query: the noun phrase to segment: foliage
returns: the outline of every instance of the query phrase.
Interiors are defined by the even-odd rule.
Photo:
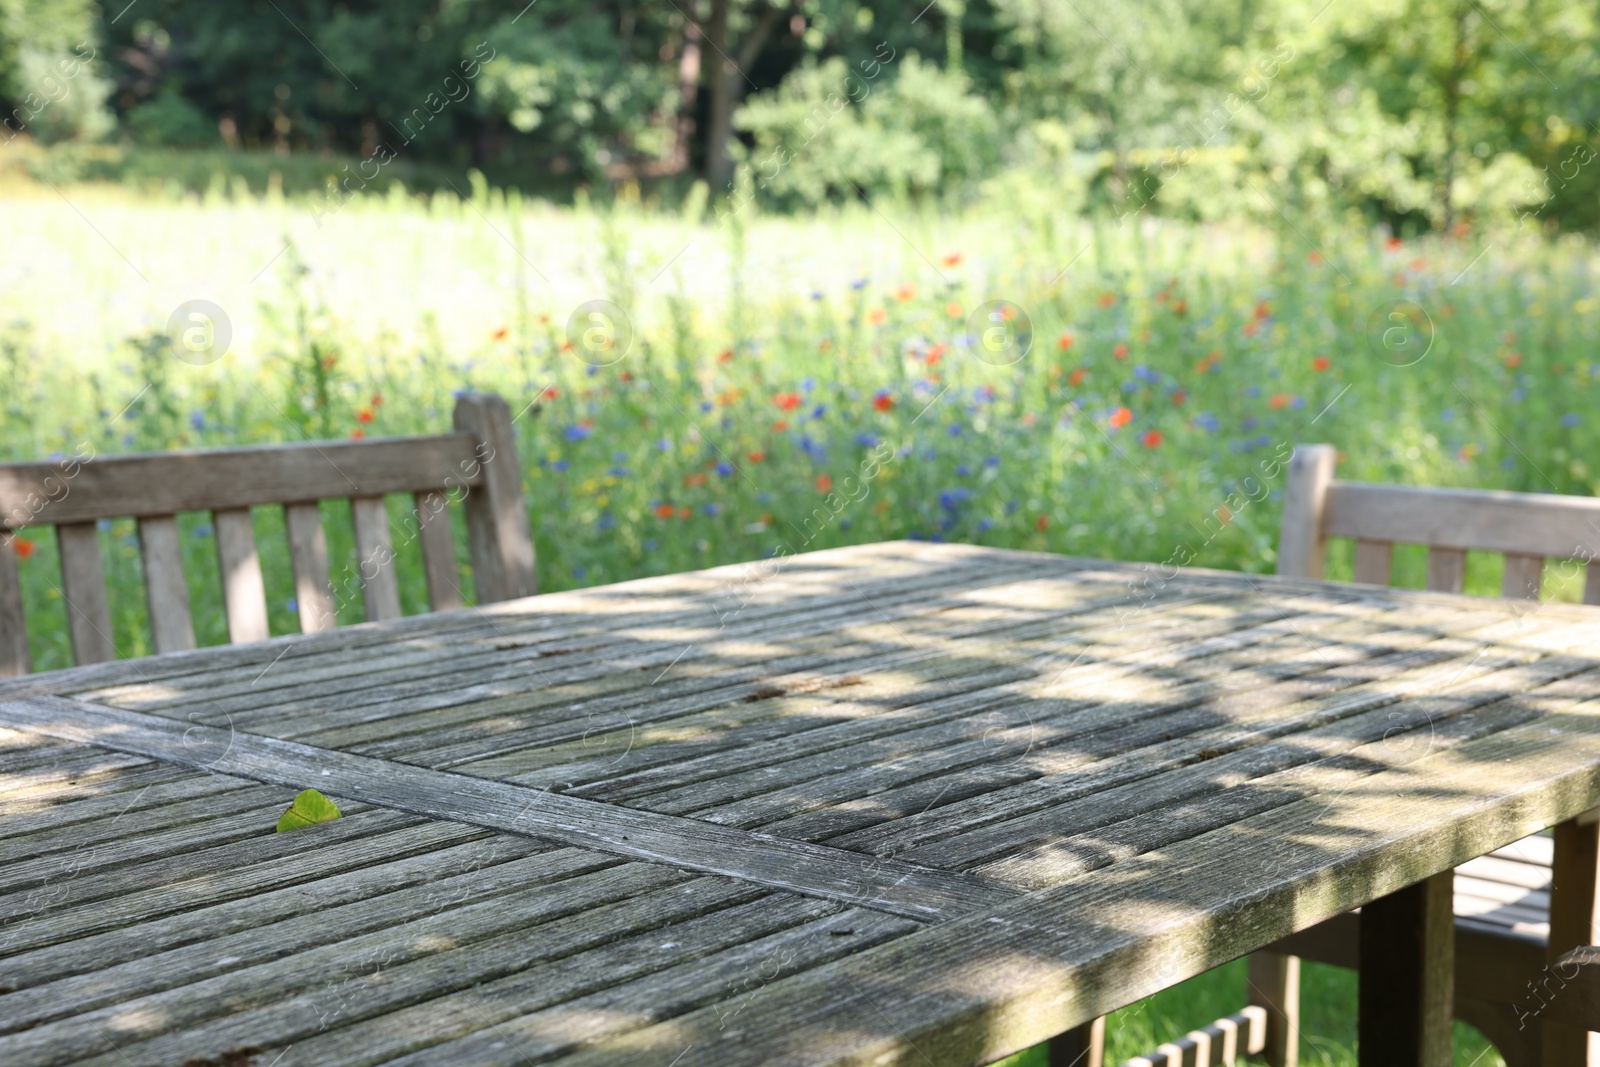
[[[342,813],[335,803],[315,789],[306,789],[297,794],[292,803],[277,823],[276,832],[281,833],[335,820],[342,817]]]
[[[1518,217],[1529,229],[1600,226],[1600,168],[1593,167],[1600,98],[1593,76],[1600,20],[1592,9],[1551,0],[1230,0],[1105,0],[1093,7],[1059,0],[948,0],[864,5],[855,0],[703,0],[698,6],[550,0],[517,10],[479,0],[292,0],[240,7],[187,0],[148,0],[122,18],[119,5],[6,0],[0,3],[0,104],[11,114],[78,40],[89,41],[96,57],[62,102],[40,112],[27,131],[42,141],[101,138],[115,117],[115,143],[325,153],[452,169],[457,186],[467,165],[524,190],[591,188],[604,196],[627,182],[663,182],[676,196],[726,152],[751,164],[762,204],[793,210],[865,196],[959,203],[1012,180],[1049,188],[1062,174],[1052,146],[1068,144],[1069,181],[1091,209],[1109,214],[1268,221],[1287,209],[1382,223],[1399,233],[1482,227]],[[719,119],[725,89],[739,108],[736,129]],[[728,16],[721,44],[709,39],[721,10]],[[714,195],[733,192],[717,175]]]

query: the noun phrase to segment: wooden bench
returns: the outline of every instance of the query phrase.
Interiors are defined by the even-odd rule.
[[[330,581],[327,545],[318,501],[349,499],[357,553],[359,593],[367,620],[397,618],[401,612],[386,494],[411,494],[414,509],[404,537],[419,542],[431,610],[463,605],[448,506],[451,499],[463,499],[476,602],[485,603],[531,595],[536,591],[533,552],[508,405],[493,394],[460,396],[454,409],[454,433],[436,436],[299,443],[230,449],[99,457],[81,454],[58,461],[0,465],[0,678],[29,672],[30,659],[14,533],[29,526],[55,526],[74,661],[82,665],[116,658],[98,525],[101,519],[136,518],[153,648],[158,652],[186,651],[196,644],[179,538],[178,513],[198,511],[211,513],[229,642],[257,641],[269,637],[264,585],[254,537],[251,507],[283,506],[300,629],[310,633],[335,626],[340,597],[356,589],[335,590]]]
[[[1388,586],[1395,544],[1426,545],[1428,590],[1461,593],[1468,550],[1503,554],[1502,597],[1538,599],[1546,558],[1578,562],[1585,568],[1584,604],[1600,604],[1600,498],[1367,484],[1336,481],[1337,452],[1331,445],[1297,446],[1288,469],[1277,571],[1285,576],[1323,578],[1330,538],[1354,539],[1354,582]],[[1567,1026],[1527,1025],[1530,982],[1537,984],[1562,950],[1595,941],[1597,827],[1591,819],[1557,826],[1554,837],[1532,836],[1458,867],[1455,876],[1456,981],[1454,1015],[1479,1029],[1501,1052],[1509,1067],[1585,1063],[1585,1036]],[[1262,1054],[1271,1067],[1294,1067],[1298,1054],[1300,958],[1354,969],[1359,962],[1360,912],[1351,912],[1297,934],[1249,958],[1249,1003],[1267,1014]],[[1052,1066],[1100,1067],[1098,1035],[1087,1027],[1051,1042]],[[1169,1067],[1203,1067],[1220,1059],[1192,1052],[1192,1043],[1178,1042],[1140,1060]],[[1557,879],[1557,935],[1551,938],[1553,857],[1559,853],[1572,868]]]

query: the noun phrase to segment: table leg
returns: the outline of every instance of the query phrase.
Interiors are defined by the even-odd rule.
[[[1550,925],[1547,960],[1551,963],[1573,947],[1596,944],[1600,926],[1597,922],[1597,878],[1600,874],[1600,826],[1591,815],[1555,826],[1550,901]],[[1543,1063],[1548,1067],[1585,1067],[1600,1060],[1590,1053],[1596,1040],[1590,1033],[1569,1025],[1547,1022],[1544,1028]],[[1551,975],[1547,966],[1544,985],[1548,988]],[[1560,997],[1559,988],[1550,993]]]
[[[1447,871],[1365,905],[1361,910],[1359,944],[1359,1056],[1362,1067],[1438,1067],[1452,1063],[1452,1033],[1454,964],[1453,871]]]
[[[1102,1067],[1105,1018],[1101,1017],[1065,1032],[1050,1040],[1047,1045],[1048,1067]]]

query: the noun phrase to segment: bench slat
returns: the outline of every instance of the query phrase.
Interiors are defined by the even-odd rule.
[[[31,665],[24,614],[21,583],[13,536],[0,534],[0,678],[11,677],[29,673]]]
[[[108,661],[116,658],[116,651],[111,638],[111,624],[97,524],[91,521],[57,526],[64,594],[75,661],[78,665]]]
[[[1502,596],[1509,598],[1539,599],[1544,560],[1542,556],[1506,552],[1504,556],[1505,564],[1502,585]]]
[[[1600,560],[1590,560],[1586,565],[1585,585],[1582,602],[1589,605],[1600,605]]]
[[[303,634],[332,629],[336,624],[336,612],[329,577],[328,549],[320,509],[316,502],[285,504],[285,515],[300,627]]]
[[[1428,555],[1426,588],[1431,591],[1459,593],[1463,590],[1465,557],[1465,551],[1458,549],[1439,547],[1430,547]]]
[[[1600,557],[1600,499],[1557,495],[1335,482],[1328,486],[1325,504],[1323,535],[1502,552],[1526,553],[1562,559]]]
[[[0,466],[0,514],[25,513],[33,524],[64,524],[114,517],[135,517],[308,501],[479,484],[480,478],[472,434],[459,432],[447,435],[358,441],[326,441],[225,450],[103,457],[82,465],[73,479],[70,493],[60,494],[60,464],[46,462]],[[49,501],[41,507],[26,507],[30,499]]]
[[[436,491],[415,493],[414,502],[430,607],[434,611],[461,608],[463,604],[458,578],[452,527],[446,494]]]
[[[1389,542],[1362,539],[1357,541],[1354,566],[1354,582],[1388,587],[1390,581],[1393,545]]]
[[[401,613],[387,509],[382,496],[351,498],[351,505],[357,550],[357,566],[361,579],[367,621],[379,621],[401,617]]]
[[[213,517],[230,643],[265,640],[269,635],[264,586],[254,539],[252,516],[248,508],[214,510]]]
[[[169,516],[144,516],[137,521],[153,645],[157,653],[194,649],[196,645],[191,616],[189,594],[182,566],[181,543],[176,518]]]

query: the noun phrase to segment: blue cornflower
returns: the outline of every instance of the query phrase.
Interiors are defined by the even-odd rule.
[[[211,525],[202,523],[195,526],[192,531],[193,536],[199,538],[204,538],[211,537],[213,533],[213,529]]]
[[[1455,413],[1452,408],[1445,408],[1440,413],[1442,421],[1446,422],[1450,422],[1454,421]]]
[[[724,477],[732,475],[735,469],[732,465],[724,461],[717,463],[714,469],[717,474]]]
[[[979,521],[976,528],[979,533],[987,532],[989,530],[993,528],[993,522],[986,518]]]
[[[721,505],[715,502],[705,503],[702,510],[707,516],[718,516],[721,512]]]
[[[576,442],[587,438],[590,434],[589,428],[576,424],[566,428],[564,436],[570,442]]]
[[[563,459],[554,461],[550,465],[552,470],[558,472],[565,472],[570,466],[569,462]]]
[[[812,418],[819,418],[823,417],[826,411],[826,406],[818,404],[813,410],[812,413]]]
[[[1000,457],[997,455],[990,455],[984,459],[984,466],[988,468],[997,468],[1000,462]]]
[[[952,423],[947,428],[947,432],[949,436],[954,437],[960,436],[963,431],[963,426],[958,423]]]
[[[1566,427],[1574,427],[1578,426],[1581,420],[1577,414],[1569,413],[1563,415],[1560,420],[1562,425]]]
[[[1260,387],[1253,385],[1247,387],[1246,391],[1246,395],[1251,398],[1259,398],[1261,391]]]
[[[958,477],[966,477],[970,476],[971,470],[967,464],[960,464],[956,469],[956,473]]]
[[[671,440],[667,438],[662,438],[657,443],[658,450],[665,452],[672,450],[673,445]]]
[[[852,290],[861,290],[868,284],[869,278],[867,277],[863,277],[849,283]]]
[[[1133,373],[1135,377],[1148,382],[1155,382],[1159,379],[1159,375],[1147,365],[1140,364],[1133,367]]]
[[[616,524],[614,518],[609,512],[601,513],[596,525],[598,529],[604,531],[608,531],[614,528]]]
[[[879,440],[877,436],[869,433],[861,433],[856,435],[855,442],[860,446],[864,448],[871,448],[876,446]]]
[[[620,466],[614,466],[608,469],[608,474],[613,477],[624,478],[629,476],[630,472],[627,468]]]
[[[577,580],[582,581],[586,576],[587,572],[587,568],[581,565],[575,565],[572,569],[573,577]]]
[[[194,411],[190,413],[189,420],[194,430],[201,431],[205,429],[205,417],[202,411]]]

